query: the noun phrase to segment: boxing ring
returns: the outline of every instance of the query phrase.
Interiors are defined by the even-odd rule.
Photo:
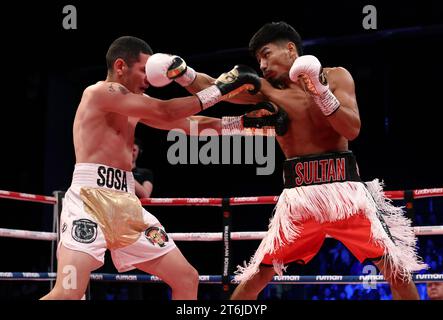
[[[145,198],[140,200],[143,206],[200,206],[219,207],[223,220],[222,230],[218,232],[193,232],[167,233],[175,241],[223,241],[223,272],[219,275],[199,275],[200,283],[209,284],[222,284],[222,294],[226,299],[229,294],[231,285],[235,284],[231,270],[232,265],[231,256],[231,241],[259,240],[263,238],[266,232],[260,231],[232,232],[232,207],[250,205],[273,205],[277,203],[279,196],[259,196],[255,197],[203,198]],[[56,250],[59,237],[59,219],[61,211],[61,205],[64,193],[60,191],[54,192],[54,196],[45,196],[0,190],[0,198],[22,201],[29,201],[53,206],[53,232],[47,232],[24,230],[0,228],[0,237],[47,241],[52,242],[51,249],[51,258],[49,272],[19,272],[0,270],[0,281],[51,281],[51,288],[56,276]],[[382,275],[286,275],[274,277],[270,284],[362,284],[366,282],[387,283]],[[385,191],[385,195],[392,200],[404,200],[406,204],[406,214],[414,207],[413,203],[415,199],[420,199],[432,197],[443,197],[443,188],[395,191]],[[125,274],[91,273],[90,281],[125,282],[162,283],[161,279],[155,276],[144,274]],[[443,235],[443,224],[434,226],[415,226],[414,231],[417,236],[428,236]],[[413,274],[413,280],[417,283],[424,283],[432,281],[443,281],[443,274],[429,273],[425,274]],[[248,259],[249,255],[245,254],[244,260]]]

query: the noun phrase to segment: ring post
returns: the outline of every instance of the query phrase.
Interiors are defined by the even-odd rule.
[[[405,190],[404,193],[404,197],[406,204],[406,217],[410,219],[413,223],[414,222],[415,214],[413,202],[414,200],[414,191],[412,190]]]
[[[229,299],[230,293],[230,264],[231,256],[230,252],[231,248],[231,215],[230,198],[223,198],[222,201],[223,223],[223,271],[222,275],[223,299]]]
[[[52,232],[56,233],[57,237],[56,241],[53,240],[51,243],[51,253],[50,272],[56,272],[57,268],[57,259],[56,255],[57,251],[57,247],[60,239],[59,224],[62,207],[63,198],[65,193],[64,191],[54,191],[52,195],[56,198],[56,202],[53,207],[53,221]],[[55,280],[50,280],[50,290],[52,290],[54,286]]]

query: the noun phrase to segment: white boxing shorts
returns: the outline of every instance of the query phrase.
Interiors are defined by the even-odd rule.
[[[113,263],[119,272],[124,272],[135,268],[134,265],[157,258],[176,248],[174,241],[168,236],[158,219],[144,209],[135,194],[134,180],[132,172],[126,171],[100,164],[86,163],[77,163],[74,170],[72,184],[64,196],[60,224],[60,239],[59,246],[62,245],[69,249],[88,253],[103,265],[106,248],[111,251]]]

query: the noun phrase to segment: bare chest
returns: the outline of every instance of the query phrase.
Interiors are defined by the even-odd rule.
[[[110,113],[112,114],[107,114],[105,117],[105,122],[107,130],[110,131],[114,132],[114,134],[126,136],[133,134],[134,132],[137,121],[137,119],[133,118],[129,118],[126,116],[118,115],[120,114]]]
[[[286,157],[293,157],[303,155],[320,153],[343,148],[343,138],[334,130],[326,118],[315,103],[311,96],[299,87],[289,88],[282,90],[278,103],[288,113],[289,121],[288,131],[286,135],[278,138],[279,143]]]

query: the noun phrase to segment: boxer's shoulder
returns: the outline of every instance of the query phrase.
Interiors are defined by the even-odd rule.
[[[327,80],[329,84],[332,91],[338,86],[345,84],[353,84],[354,82],[351,74],[346,68],[339,66],[335,67],[328,67],[323,69],[323,73]]]

